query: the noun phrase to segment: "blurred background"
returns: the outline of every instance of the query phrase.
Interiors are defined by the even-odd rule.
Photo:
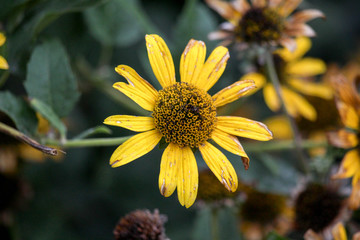
[[[57,111],[67,129],[66,138],[71,139],[89,129],[101,126],[107,116],[119,114],[138,115],[147,114],[133,102],[111,87],[114,82],[126,81],[113,70],[118,64],[125,64],[133,68],[159,90],[159,85],[152,72],[148,61],[144,38],[145,34],[156,33],[163,37],[172,52],[178,79],[180,56],[190,38],[205,41],[208,54],[217,46],[218,42],[208,40],[207,35],[216,29],[223,19],[202,1],[192,0],[183,1],[145,0],[0,0],[0,31],[7,35],[6,44],[1,49],[0,54],[6,58],[10,67],[8,71],[0,70],[0,76],[8,75],[0,86],[0,91],[8,91],[24,100],[32,88],[48,88],[41,82],[36,86],[37,77],[47,73],[37,69],[41,58],[45,63],[50,55],[66,56],[66,62],[52,62],[61,75],[66,71],[67,77],[76,83],[67,93],[71,101],[57,107]],[[159,209],[160,213],[166,215],[168,220],[165,224],[167,237],[174,240],[195,239],[210,239],[210,220],[207,212],[201,212],[196,204],[187,210],[179,204],[176,193],[167,199],[162,196],[158,188],[158,178],[162,149],[156,147],[152,152],[129,164],[114,169],[109,166],[110,156],[117,146],[63,148],[66,153],[56,158],[50,158],[44,155],[37,157],[31,152],[21,151],[16,147],[12,148],[15,163],[0,163],[3,168],[0,197],[3,222],[12,223],[3,227],[2,234],[9,234],[12,239],[46,240],[51,239],[113,239],[113,230],[119,218],[137,209]],[[360,0],[303,0],[299,9],[315,8],[325,12],[326,20],[316,19],[310,23],[317,33],[310,51],[307,55],[322,59],[327,63],[336,63],[341,66],[350,60],[360,59],[360,18],[358,12]],[[290,151],[265,154],[250,152],[250,169],[245,171],[239,158],[227,153],[241,181],[255,184],[261,190],[290,195],[302,178],[294,165],[294,153]],[[262,121],[273,114],[266,106],[260,93],[247,98],[242,99],[219,111]],[[210,90],[212,94],[236,81],[244,74],[242,65],[247,59],[241,59],[230,48],[230,59],[221,80]],[[221,239],[239,239],[235,213],[221,212]],[[131,131],[109,126],[107,130],[97,131],[90,137],[116,137],[132,135]],[[3,149],[7,146],[18,146],[18,142],[0,134]],[[199,170],[208,168],[198,155]],[[37,59],[33,52],[49,51]],[[5,113],[0,121],[12,124]],[[57,94],[56,83],[48,95]],[[58,131],[54,129],[50,136],[59,136]],[[29,123],[23,114],[25,125]],[[6,158],[2,154],[0,161]],[[30,87],[26,84],[36,84]]]

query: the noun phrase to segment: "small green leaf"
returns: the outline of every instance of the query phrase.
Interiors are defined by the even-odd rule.
[[[60,117],[64,117],[68,115],[73,108],[79,97],[79,93],[77,89],[77,85],[75,77],[70,66],[68,56],[64,48],[60,42],[55,40],[48,41],[41,45],[36,47],[31,56],[28,66],[27,75],[25,83],[25,87],[30,97],[35,98],[43,102],[55,111],[55,113]]]
[[[106,134],[111,134],[112,132],[108,127],[104,126],[96,126],[98,127],[91,128],[86,130],[73,138],[74,139],[83,139],[93,135],[101,133]]]
[[[143,37],[143,32],[136,16],[139,11],[139,5],[138,1],[118,0],[113,0],[98,7],[91,8],[85,11],[85,19],[92,35],[95,38],[103,44],[108,45],[127,46],[132,44],[136,41]]]
[[[46,104],[43,102],[37,99],[32,99],[30,102],[31,106],[45,118],[49,121],[52,126],[59,130],[60,135],[64,138],[66,135],[66,127],[61,120],[56,114],[51,107]]]
[[[0,92],[0,111],[4,112],[13,120],[18,130],[28,135],[34,135],[37,127],[37,119],[35,114],[25,101],[22,99],[13,95],[11,92],[6,91],[4,92]]]

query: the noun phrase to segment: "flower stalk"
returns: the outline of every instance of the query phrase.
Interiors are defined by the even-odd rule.
[[[281,107],[286,116],[286,117],[290,124],[293,136],[293,147],[294,147],[299,159],[299,167],[302,172],[306,174],[309,172],[309,168],[307,163],[306,158],[302,149],[302,140],[298,129],[296,124],[294,120],[291,116],[284,103],[284,97],[281,90],[280,83],[278,76],[276,72],[272,51],[268,49],[265,54],[265,61],[266,69],[268,76],[273,84],[277,95],[280,101]]]

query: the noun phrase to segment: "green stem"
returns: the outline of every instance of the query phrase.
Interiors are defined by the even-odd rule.
[[[41,151],[44,153],[55,156],[56,155],[58,154],[58,150],[54,148],[48,147],[41,144],[15,129],[5,124],[0,122],[0,132],[2,132],[15,138],[31,146],[32,147]]]
[[[283,140],[279,141],[261,142],[243,144],[246,151],[247,152],[252,152],[275,151],[290,150],[294,149],[294,141],[292,140]],[[325,141],[304,140],[303,142],[302,140],[300,147],[303,149],[309,149],[321,147],[327,147],[328,145],[327,141],[326,141]]]
[[[107,146],[119,145],[121,144],[131,137],[132,136],[125,136],[127,137],[109,138],[101,138],[83,139],[79,139],[67,140],[63,142],[58,140],[51,139],[47,139],[43,140],[44,143],[49,145],[67,148],[86,147]]]
[[[296,150],[299,160],[299,167],[305,174],[309,173],[309,167],[307,163],[306,158],[303,151],[301,147],[302,143],[301,137],[298,130],[297,125],[285,106],[285,103],[283,94],[280,86],[280,82],[277,74],[276,71],[273,59],[273,55],[271,51],[269,49],[266,53],[266,66],[269,77],[274,86],[277,95],[280,101],[282,109],[286,116],[290,124],[292,130],[295,150]]]
[[[219,228],[218,213],[218,209],[215,207],[211,209],[211,228],[212,240],[219,240]]]

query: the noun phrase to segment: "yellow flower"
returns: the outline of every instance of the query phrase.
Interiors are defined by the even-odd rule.
[[[5,58],[1,56],[0,57],[0,69],[5,69],[5,70],[9,68],[9,66]],[[0,47],[5,44],[6,39],[5,35],[2,33],[0,33]]]
[[[335,97],[337,107],[340,115],[341,120],[345,128],[339,130],[335,132],[328,133],[328,139],[332,145],[349,150],[345,155],[341,163],[341,165],[338,172],[332,177],[336,179],[341,178],[348,178],[352,177],[352,187],[353,185],[352,193],[350,197],[350,207],[354,209],[359,208],[360,204],[360,137],[360,96],[356,89],[355,81],[358,78],[355,76],[351,79],[346,78],[344,74],[339,73],[331,78],[331,82],[334,89],[336,98]]]
[[[274,54],[275,67],[281,84],[281,88],[287,110],[291,116],[296,117],[302,116],[307,119],[312,121],[316,120],[317,114],[313,106],[303,97],[296,92],[311,96],[315,96],[326,99],[332,99],[332,89],[323,83],[314,83],[311,77],[326,72],[326,65],[321,59],[306,57],[302,56],[311,48],[311,41],[307,38],[296,38],[297,46],[296,50],[292,52],[285,48],[277,50]],[[267,81],[265,75],[260,73],[250,73],[243,76],[242,79],[252,79],[256,82],[257,90],[263,87],[263,93],[265,101],[269,108],[273,111],[279,111],[281,104],[278,98],[273,84]]]
[[[315,36],[315,31],[305,23],[315,18],[324,17],[322,12],[314,9],[299,11],[291,16],[290,15],[303,0],[290,0],[286,1],[272,0],[252,0],[250,5],[247,0],[235,0],[231,2],[227,2],[222,0],[206,0],[207,4],[228,21],[221,24],[219,31],[210,33],[209,38],[213,40],[220,39],[224,40],[221,44],[226,45],[234,42],[240,45],[241,48],[247,47],[250,43],[277,45],[279,44],[293,51],[296,47],[296,43],[292,37],[308,36],[309,37]]]
[[[118,167],[128,163],[150,152],[159,142],[163,138],[168,144],[162,156],[159,177],[159,188],[162,195],[168,198],[177,189],[178,197],[182,206],[190,207],[196,199],[198,187],[198,171],[193,149],[199,149],[202,156],[209,167],[222,184],[230,191],[236,191],[238,183],[236,172],[224,154],[211,144],[208,140],[212,139],[220,146],[233,153],[240,156],[246,169],[248,167],[249,159],[236,136],[265,141],[272,139],[272,134],[264,124],[241,117],[216,116],[216,108],[236,100],[244,95],[256,85],[251,80],[239,81],[220,91],[211,97],[207,92],[217,81],[224,71],[229,55],[227,48],[220,46],[213,51],[205,63],[206,47],[202,41],[190,40],[181,57],[180,66],[181,82],[176,82],[173,60],[170,51],[162,38],[156,35],[146,35],[146,45],[149,59],[153,72],[163,88],[162,90],[158,91],[131,68],[125,65],[119,65],[115,70],[126,79],[129,83],[117,82],[112,86],[126,95],[146,110],[152,112],[152,117],[143,117],[123,115],[111,116],[104,120],[105,124],[117,126],[138,132],[142,132],[130,138],[116,149],[110,160],[111,167]]]

